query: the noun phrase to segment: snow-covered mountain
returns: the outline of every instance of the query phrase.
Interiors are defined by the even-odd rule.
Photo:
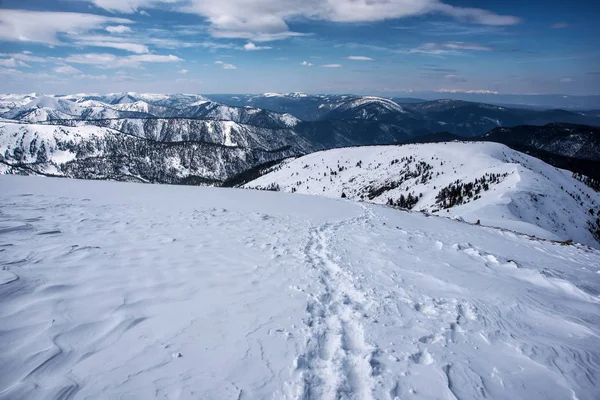
[[[376,205],[318,197],[256,191],[26,177],[0,176],[0,355],[0,397],[4,399],[115,399],[119,398],[240,399],[492,399],[597,400],[600,383],[600,251],[577,245],[563,245],[498,230]]]
[[[0,117],[31,123],[47,122],[74,119],[93,120],[104,119],[139,118],[150,118],[171,117],[220,120],[229,121],[260,126],[270,128],[285,128],[294,126],[300,121],[292,115],[248,107],[234,107],[217,103],[198,95],[170,95],[142,94],[130,92],[104,95],[90,95],[84,94],[60,96],[33,94],[19,96],[13,95],[0,96]]]
[[[228,121],[270,129],[293,128],[316,149],[355,145],[402,143],[417,137],[442,132],[448,132],[462,136],[472,137],[483,134],[496,127],[508,127],[526,124],[540,125],[555,122],[583,123],[600,125],[600,117],[592,113],[577,113],[560,110],[524,110],[463,101],[447,100],[400,104],[383,97],[346,95],[309,95],[300,93],[284,94],[268,93],[261,95],[211,95],[212,100],[200,95],[165,95],[128,92],[103,95],[90,94],[60,95],[53,96],[37,94],[0,96],[0,117],[31,123],[62,123],[69,119],[90,121],[109,119],[142,118],[172,118]]]
[[[600,126],[600,118],[596,112],[513,108],[473,102],[446,99],[431,101],[397,98],[392,100],[380,97],[348,95],[310,95],[299,93],[280,94],[276,93],[266,93],[261,95],[208,95],[211,99],[226,104],[238,106],[252,106],[280,112],[290,113],[304,121],[327,121],[333,119],[368,119],[400,124],[403,128],[414,130],[413,135],[441,132],[448,132],[467,137],[479,136],[497,127],[509,127],[521,125],[544,125],[550,123],[559,122]]]
[[[94,120],[90,121],[60,121],[61,125],[78,126],[92,125],[111,128],[123,133],[162,142],[207,142],[226,146],[249,147],[270,150],[274,150],[284,147],[288,147],[303,153],[315,150],[314,144],[303,138],[292,128],[270,128],[224,120],[176,118],[124,118],[120,119]]]
[[[101,102],[97,100],[87,99],[83,97],[72,98],[72,96],[53,96],[38,94],[28,94],[30,95],[17,96],[13,95],[5,96],[0,96],[0,116],[4,118],[30,123],[46,122],[56,120],[81,119],[99,119],[116,118],[139,117],[151,117],[152,115],[140,109],[130,109],[115,107]]]
[[[254,166],[293,155],[298,152],[288,147],[270,150],[256,146],[246,147],[233,143],[227,143],[236,131],[234,127],[224,132],[216,130],[222,125],[216,126],[210,133],[213,141],[184,141],[183,136],[180,141],[168,142],[159,140],[164,138],[149,138],[124,133],[110,128],[89,125],[73,126],[63,126],[2,122],[0,126],[0,174],[41,174],[93,179],[130,180],[160,183],[203,184],[217,184]],[[160,124],[160,120],[135,120],[150,123]],[[210,121],[203,128],[210,127]]]
[[[283,114],[258,108],[246,107],[233,107],[209,101],[206,101],[194,104],[177,111],[174,115],[183,118],[208,119],[231,121],[240,123],[260,126],[272,128],[286,128],[293,127],[301,121],[290,114]]]
[[[352,95],[311,95],[303,93],[265,93],[263,94],[242,94],[230,95],[216,94],[206,95],[213,100],[225,104],[242,107],[248,106],[270,110],[283,113],[288,113],[304,121],[320,121],[332,109],[336,107],[343,101],[360,97]]]
[[[378,146],[337,149],[313,153],[299,158],[287,160],[272,168],[270,172],[244,186],[248,188],[258,188],[353,199],[396,206],[464,220],[473,223],[504,228],[548,239],[559,240],[571,240],[600,248],[600,194],[574,178],[571,172],[557,169],[541,161],[500,144],[475,142],[465,143],[453,142],[397,146]]]

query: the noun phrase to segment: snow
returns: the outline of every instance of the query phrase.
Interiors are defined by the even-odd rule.
[[[92,126],[83,126],[71,127],[36,124],[20,124],[12,122],[0,122],[0,155],[10,154],[23,143],[27,143],[30,150],[23,153],[20,161],[27,163],[32,163],[37,161],[38,151],[43,145],[46,149],[43,153],[50,161],[56,164],[61,164],[75,159],[77,155],[73,149],[66,148],[65,145],[103,137],[108,134],[119,134],[111,129]],[[0,173],[2,173],[2,165],[0,165]],[[51,173],[56,171],[45,171]]]
[[[281,97],[286,96],[279,93],[271,92],[267,92],[262,94],[263,97]]]
[[[283,123],[288,127],[293,127],[297,125],[300,121],[299,119],[288,113],[280,114],[280,118]]]
[[[600,203],[600,195],[592,189],[573,178],[571,172],[557,169],[541,161],[500,144],[484,142],[472,143],[444,143],[395,146],[373,146],[337,149],[313,153],[284,164],[278,169],[247,184],[246,188],[266,188],[277,184],[282,191],[326,196],[340,198],[343,192],[349,199],[362,199],[385,205],[390,198],[395,201],[403,195],[421,196],[413,209],[453,218],[462,218],[468,222],[503,228],[552,240],[572,240],[595,247],[600,246],[588,230],[589,209],[597,210]],[[436,198],[441,189],[457,181],[468,183],[482,178],[486,174],[499,174],[503,176],[498,184],[490,185],[490,190],[480,192],[480,198],[446,209],[442,208]],[[416,164],[420,162],[428,164],[431,168],[431,177],[423,182],[423,174],[401,181],[408,172],[416,172]],[[392,187],[369,198],[369,192],[387,185]],[[413,157],[412,163],[401,159]]]
[[[113,398],[434,399],[597,399],[600,376],[600,251],[577,245],[566,246],[499,230],[381,206],[314,196],[256,191],[9,176],[0,176],[0,355],[0,398]]]
[[[361,107],[361,106],[374,104],[383,107],[388,110],[402,113],[406,113],[402,106],[389,99],[380,97],[370,96],[363,96],[343,103],[336,108],[342,110],[346,110]]]

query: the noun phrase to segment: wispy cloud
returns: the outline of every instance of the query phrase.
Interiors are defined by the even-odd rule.
[[[94,65],[100,68],[115,68],[124,67],[139,68],[142,63],[167,63],[183,61],[181,58],[173,55],[158,55],[152,54],[134,55],[122,57],[107,53],[86,53],[71,55],[64,59],[66,62],[78,64],[85,64]]]
[[[78,45],[92,47],[112,48],[126,51],[138,54],[145,54],[150,52],[149,48],[144,44],[127,41],[127,38],[115,38],[108,36],[103,36],[99,35],[89,36],[84,35],[78,38],[76,42]]]
[[[109,26],[105,28],[105,30],[111,33],[115,33],[119,34],[131,32],[133,30],[129,27],[124,25],[118,25],[116,26]]]
[[[2,67],[9,68],[13,68],[24,67],[29,68],[30,66],[24,62],[17,59],[13,57],[6,59],[0,59],[0,66]]]
[[[373,61],[374,59],[369,57],[363,56],[348,56],[347,58],[348,60],[361,61]]]
[[[464,77],[454,74],[448,74],[443,77],[450,80],[451,80],[455,82],[467,82],[467,81]]]
[[[272,47],[266,46],[257,46],[253,43],[251,42],[249,42],[243,46],[243,49],[247,51],[252,51],[267,50],[272,49]]]
[[[485,46],[480,44],[460,42],[447,42],[445,43],[425,43],[418,47],[413,49],[409,49],[406,53],[435,55],[455,55],[462,54],[463,51],[492,51],[493,47]]]
[[[327,68],[340,68],[344,67],[340,64],[324,64],[326,65],[322,65],[322,67]]]
[[[72,66],[65,64],[64,64],[54,68],[54,72],[61,74],[76,75],[82,74],[82,71]]]
[[[425,65],[427,66],[421,67],[419,69],[433,72],[440,73],[455,73],[456,71],[456,69],[448,68],[442,68],[435,66],[431,66]]]
[[[563,29],[569,27],[569,24],[562,22],[558,23],[555,23],[551,25],[551,28],[556,29]]]
[[[182,69],[178,71],[178,73],[184,75],[188,73],[189,71],[186,69]]]
[[[485,89],[468,89],[470,90],[462,89],[449,89],[443,88],[445,89],[440,89],[436,90],[436,92],[441,93],[459,93],[478,94],[499,94],[499,92]]]
[[[238,68],[236,66],[232,64],[226,63],[220,60],[216,60],[218,61],[215,61],[215,64],[220,65],[223,69],[230,70],[234,70]]]
[[[408,26],[395,26],[394,29],[416,31],[420,34],[431,36],[442,36],[446,37],[451,36],[462,36],[485,35],[507,35],[509,33],[504,26],[484,25],[476,25],[460,23],[449,21],[426,21],[426,22]]]
[[[305,61],[304,61],[300,63],[302,66],[311,67],[313,66],[313,64],[309,62]]]

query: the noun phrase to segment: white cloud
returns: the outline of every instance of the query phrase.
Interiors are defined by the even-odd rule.
[[[4,59],[0,59],[0,66],[2,67],[9,68],[26,67],[30,67],[29,65],[24,62],[12,57],[13,58]]]
[[[348,60],[361,61],[373,61],[373,58],[368,57],[364,56],[348,56],[347,58]]]
[[[340,68],[344,67],[340,64],[324,64],[326,65],[322,65],[322,67],[327,68]]]
[[[82,72],[76,68],[73,67],[69,65],[64,64],[59,66],[54,69],[54,72],[61,74],[78,75],[82,74]]]
[[[447,74],[443,77],[450,80],[451,80],[455,82],[467,82],[467,81],[464,77],[454,74]]]
[[[101,8],[111,11],[116,11],[124,13],[134,13],[139,11],[140,14],[145,15],[145,10],[137,10],[141,7],[148,7],[157,6],[167,3],[175,3],[177,0],[84,0],[82,1],[90,2]]]
[[[71,63],[96,65],[101,68],[110,68],[129,67],[136,68],[140,67],[141,63],[163,63],[184,61],[180,58],[173,55],[157,55],[153,54],[133,55],[123,57],[119,57],[112,54],[104,53],[87,53],[85,54],[77,54],[68,56],[64,61]]]
[[[252,51],[265,50],[272,49],[272,47],[264,46],[257,46],[253,43],[251,42],[249,42],[243,46],[244,50],[248,51]]]
[[[123,25],[118,25],[116,26],[109,26],[105,28],[105,30],[111,33],[127,33],[132,31],[130,27]]]
[[[444,43],[440,44],[441,46],[449,49],[462,50],[486,51],[491,51],[494,49],[490,47],[478,44],[459,42],[447,42],[449,43]]]
[[[237,68],[235,65],[231,64],[225,63],[222,61],[219,60],[214,62],[216,63],[214,64],[221,65],[223,69],[232,70],[238,69]]]
[[[438,89],[440,90],[436,90],[436,92],[441,93],[459,93],[480,94],[499,94],[499,92],[490,90],[480,89],[473,89],[469,90],[459,89]]]
[[[178,73],[184,75],[188,73],[189,71],[186,69],[182,69],[178,71]]]
[[[484,9],[456,7],[436,1],[431,4],[431,12],[438,12],[450,16],[463,21],[483,25],[499,26],[510,25],[514,25],[520,23],[520,18],[512,16],[499,15]]]
[[[287,0],[221,0],[217,1],[193,0],[79,0],[90,2],[108,10],[124,12],[135,12],[141,7],[166,7],[200,15],[208,20],[211,34],[216,37],[249,39],[258,42],[270,41],[305,35],[304,33],[291,31],[287,22],[298,17],[319,20],[339,22],[371,22],[429,14],[442,14],[467,22],[485,25],[511,25],[519,23],[518,17],[499,15],[483,9],[458,7],[443,3],[439,0]]]
[[[460,42],[448,42],[444,43],[425,43],[418,47],[407,51],[399,51],[404,52],[417,54],[440,55],[454,55],[461,54],[461,50],[478,51],[492,51],[493,48],[479,44]]]
[[[551,28],[556,29],[563,29],[569,27],[569,24],[565,23],[556,23],[551,25]]]
[[[182,59],[176,56],[172,55],[163,55],[148,54],[144,55],[133,55],[124,58],[137,62],[159,63],[172,62],[176,62],[183,61]]]
[[[40,62],[42,63],[54,60],[51,57],[47,58],[29,55],[33,53],[29,52],[26,53],[24,52],[21,53],[13,53],[9,54],[5,53],[0,53],[0,57],[8,57],[13,58],[17,60],[28,62]]]
[[[33,42],[43,43],[51,45],[57,45],[64,44],[57,37],[57,33],[67,33],[72,36],[88,32],[93,29],[98,29],[110,23],[116,23],[127,24],[133,22],[127,19],[80,13],[60,12],[53,12],[18,10],[3,10],[0,13],[0,40],[10,41]]]
[[[300,65],[309,67],[313,66],[313,64],[309,62],[305,61],[304,61],[300,63],[302,64]]]
[[[85,46],[111,48],[128,51],[133,53],[140,54],[144,54],[149,53],[148,47],[142,44],[128,42],[97,40],[81,40],[76,43]]]
[[[559,79],[560,82],[565,83],[572,82],[573,80],[573,78],[569,77],[563,77]]]

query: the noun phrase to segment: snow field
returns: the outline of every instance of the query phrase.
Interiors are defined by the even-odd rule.
[[[241,190],[0,176],[0,206],[0,399],[29,398],[117,398],[418,399],[527,398],[595,400],[600,379],[600,252],[581,245],[566,246],[495,229],[380,206],[319,197]]]

